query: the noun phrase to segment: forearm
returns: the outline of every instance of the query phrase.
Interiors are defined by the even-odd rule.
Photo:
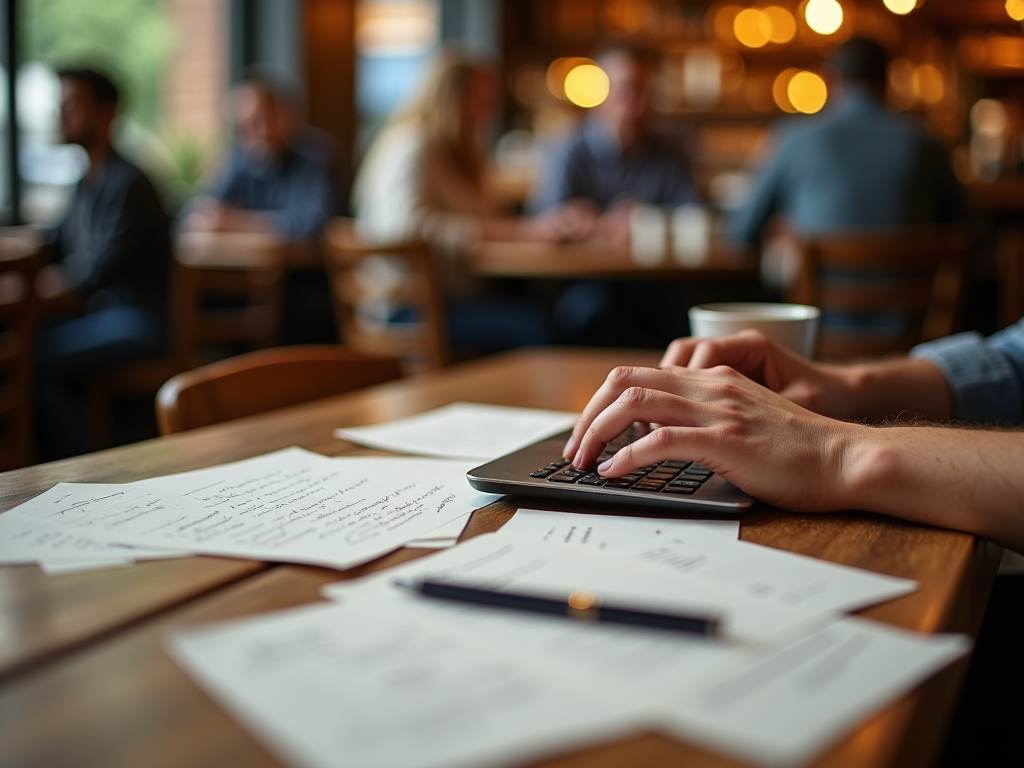
[[[861,428],[854,429],[844,453],[839,507],[867,510],[972,533],[995,541],[1018,551],[1024,550],[1024,433],[1017,431],[995,431],[930,427]]]
[[[925,359],[898,358],[891,360],[842,366],[824,366],[823,370],[838,384],[827,396],[822,412],[841,418],[859,418],[873,420],[901,417],[948,418],[952,413],[952,396],[949,385],[937,366]]]

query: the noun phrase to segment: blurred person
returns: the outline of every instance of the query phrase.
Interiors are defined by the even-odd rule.
[[[538,218],[521,218],[507,214],[492,201],[485,186],[484,137],[495,119],[498,81],[492,66],[450,49],[439,56],[411,105],[395,114],[371,146],[361,166],[352,192],[359,235],[371,241],[425,240],[439,256],[447,295],[451,345],[457,350],[483,352],[505,348],[548,343],[548,320],[537,306],[521,297],[497,295],[490,285],[468,273],[463,259],[479,242],[492,240],[552,242],[590,235],[594,218],[575,205],[561,206]]]
[[[884,104],[887,80],[888,56],[879,42],[856,36],[838,46],[829,61],[827,74],[829,98],[827,107],[818,115],[786,119],[775,132],[773,154],[755,177],[749,197],[729,223],[730,235],[741,244],[758,245],[770,234],[806,236],[959,224],[970,227],[972,218],[965,190],[956,178],[945,150],[918,121],[892,112]],[[901,313],[870,316],[829,312],[822,317],[823,324],[835,326],[877,327],[879,333],[898,333],[906,322]],[[771,273],[767,278],[779,287],[788,287],[797,267],[784,246],[767,255]]]
[[[75,189],[64,216],[54,234],[51,251],[52,263],[41,271],[36,289],[43,303],[44,319],[37,346],[36,391],[37,451],[41,460],[51,460],[86,452],[92,448],[85,421],[80,389],[92,378],[127,362],[161,356],[166,350],[166,325],[171,245],[169,219],[154,185],[138,167],[118,154],[111,143],[120,93],[109,77],[93,68],[60,69],[60,129],[63,142],[81,145],[88,157],[88,169]]]
[[[651,127],[650,90],[658,61],[652,52],[634,45],[616,42],[599,49],[594,59],[609,78],[609,94],[604,102],[590,110],[579,126],[567,139],[555,144],[543,162],[527,209],[538,214],[571,200],[590,207],[601,216],[598,231],[602,241],[625,245],[629,240],[631,210],[637,202],[667,207],[700,202],[689,161],[679,140],[657,134]],[[640,339],[660,345],[672,337],[673,318],[666,308],[672,304],[663,285],[616,285],[601,281],[586,281],[569,286],[556,305],[556,324],[573,344],[592,340],[633,344],[635,339],[621,336],[629,322],[639,327]],[[667,337],[654,336],[664,327]]]
[[[187,206],[180,223],[182,231],[261,232],[279,237],[293,248],[314,248],[329,217],[343,212],[335,145],[328,135],[303,124],[301,99],[296,88],[282,80],[256,71],[247,73],[233,91],[231,105],[236,143],[206,192]],[[323,270],[305,271],[289,270],[283,335],[286,342],[330,341],[335,333],[328,286]]]

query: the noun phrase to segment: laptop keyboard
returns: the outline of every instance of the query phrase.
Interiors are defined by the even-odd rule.
[[[678,495],[693,495],[714,474],[708,468],[696,462],[681,460],[667,460],[637,470],[620,478],[606,479],[597,473],[596,466],[613,456],[618,450],[641,436],[637,430],[631,429],[607,445],[593,467],[582,470],[575,468],[566,458],[559,458],[529,474],[531,478],[545,479],[551,483],[574,484],[621,490],[627,489],[637,491]]]

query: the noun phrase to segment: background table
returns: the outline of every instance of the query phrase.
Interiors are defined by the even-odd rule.
[[[0,567],[0,765],[122,768],[176,766],[279,766],[278,762],[197,687],[161,650],[161,640],[172,630],[202,622],[232,618],[318,600],[322,584],[369,573],[427,553],[404,549],[344,573],[327,569],[208,557],[151,562],[123,568],[49,578],[34,566]],[[60,481],[123,482],[245,458],[294,444],[330,455],[371,453],[333,437],[334,428],[394,419],[459,400],[580,410],[614,364],[657,364],[657,352],[548,350],[511,353],[279,412],[0,475],[0,511],[36,495]],[[743,519],[741,538],[921,582],[918,592],[860,612],[864,616],[921,632],[952,630],[975,632],[995,568],[998,550],[967,535],[866,514],[794,515],[761,506]],[[926,766],[938,745],[965,664],[961,662],[881,711],[822,757],[815,766]],[[733,766],[737,763],[653,732],[541,761],[543,766]],[[498,529],[515,511],[514,501],[502,500],[474,513],[463,536]],[[529,507],[571,509],[530,500]]]
[[[758,260],[755,253],[729,247],[713,241],[706,259],[699,263],[690,265],[681,264],[668,252],[659,264],[642,265],[632,258],[628,247],[593,243],[564,244],[506,242],[482,243],[470,258],[470,269],[477,275],[491,277],[652,280],[677,279],[716,280],[756,280],[758,276]]]

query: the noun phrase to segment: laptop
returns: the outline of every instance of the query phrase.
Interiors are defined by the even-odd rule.
[[[679,460],[663,461],[620,479],[604,479],[594,470],[577,470],[560,455],[572,431],[568,430],[471,469],[467,475],[469,485],[480,491],[544,499],[613,505],[622,508],[640,508],[687,514],[734,516],[750,508],[754,502],[752,498],[699,463]],[[596,464],[601,462],[627,443],[638,438],[641,433],[633,427],[607,446]]]

